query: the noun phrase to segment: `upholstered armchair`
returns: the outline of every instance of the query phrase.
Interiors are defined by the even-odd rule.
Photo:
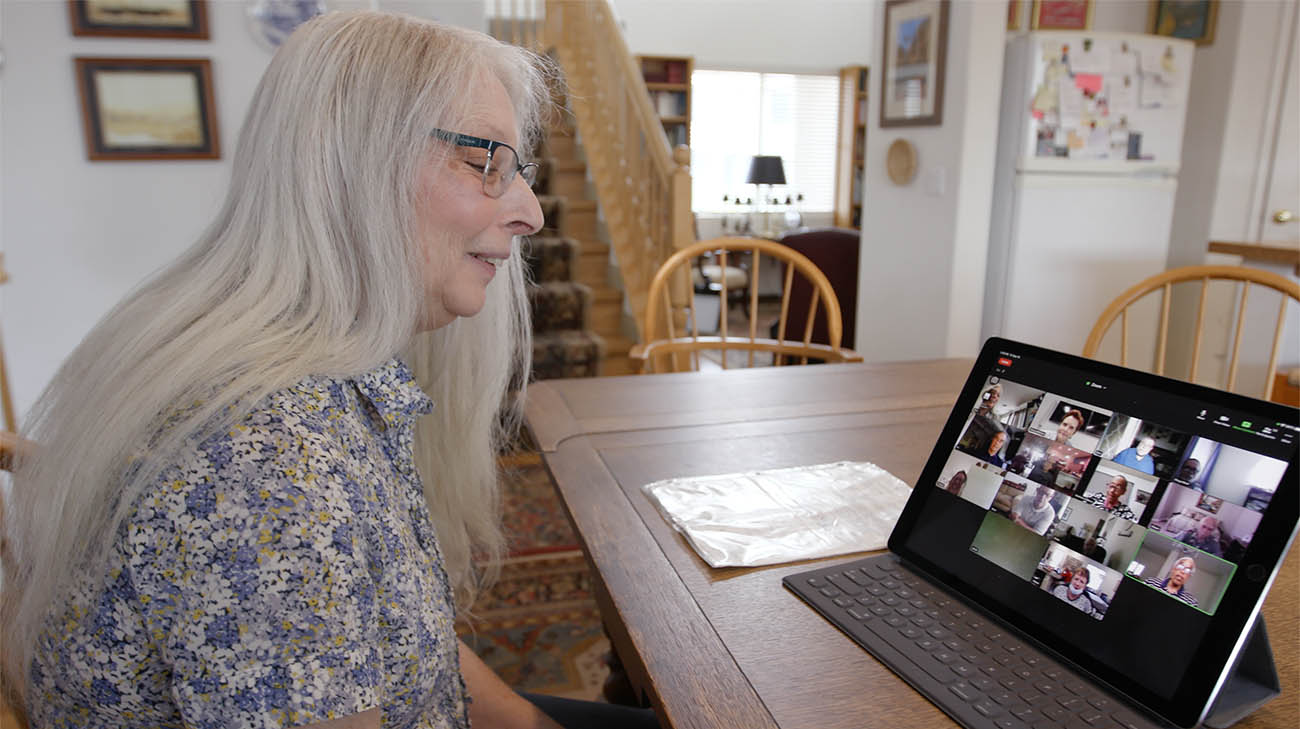
[[[856,230],[837,228],[821,228],[786,235],[779,242],[801,253],[812,261],[828,278],[840,305],[843,327],[842,347],[854,350],[858,278],[860,235]],[[796,322],[806,321],[812,290],[806,281],[796,281],[791,296],[789,320]],[[828,340],[824,316],[819,315],[814,325],[812,342],[827,344]]]

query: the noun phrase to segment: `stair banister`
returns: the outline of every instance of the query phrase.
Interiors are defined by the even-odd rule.
[[[689,151],[684,145],[672,150],[652,104],[636,59],[630,53],[607,0],[547,0],[543,36],[544,47],[553,48],[567,80],[568,96],[587,155],[587,161],[617,263],[629,310],[639,330],[642,323],[649,283],[657,269],[674,251],[695,241],[690,199]]]

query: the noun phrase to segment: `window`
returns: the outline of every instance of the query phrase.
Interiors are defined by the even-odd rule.
[[[692,209],[698,213],[736,212],[734,204],[723,203],[723,196],[756,198],[755,186],[745,182],[753,154],[781,155],[787,183],[772,190],[779,197],[804,195],[803,212],[830,212],[833,205],[839,83],[835,75],[803,75],[697,70],[692,75],[693,105],[691,127]]]

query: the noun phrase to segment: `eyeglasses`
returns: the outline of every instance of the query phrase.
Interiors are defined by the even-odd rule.
[[[517,151],[511,146],[505,143],[434,128],[432,135],[446,142],[473,150],[484,150],[478,153],[481,157],[468,160],[473,166],[482,168],[483,192],[490,197],[498,198],[505,194],[517,174],[531,187],[536,178],[539,166],[535,163],[520,163]]]

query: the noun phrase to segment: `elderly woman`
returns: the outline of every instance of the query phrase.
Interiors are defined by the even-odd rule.
[[[1088,615],[1092,615],[1096,612],[1091,600],[1085,592],[1091,578],[1090,570],[1085,564],[1072,573],[1068,582],[1063,582],[1057,585],[1052,589],[1051,594]]]
[[[7,530],[20,574],[7,575],[2,624],[7,684],[22,695],[35,727],[380,727],[555,727],[560,725],[506,686],[456,638],[456,605],[469,606],[483,577],[472,570],[471,552],[497,558],[502,550],[494,453],[504,434],[500,406],[528,376],[529,330],[518,238],[538,230],[543,220],[520,153],[536,143],[548,68],[533,55],[476,33],[395,15],[335,13],[303,25],[276,54],[253,97],[235,155],[230,190],[215,220],[191,250],[128,297],[100,322],[58,372],[31,415],[27,433],[41,448],[17,467]],[[626,726],[648,717],[630,713],[596,723]]]
[[[1163,579],[1147,578],[1143,581],[1148,585],[1155,588],[1192,606],[1196,606],[1198,602],[1194,595],[1187,589],[1186,584],[1196,571],[1195,559],[1190,556],[1183,556],[1176,560],[1171,566],[1168,573]]]
[[[1058,443],[1065,444],[1069,444],[1071,439],[1085,423],[1085,418],[1081,411],[1077,409],[1069,409],[1062,417],[1054,434],[1053,438]]]

